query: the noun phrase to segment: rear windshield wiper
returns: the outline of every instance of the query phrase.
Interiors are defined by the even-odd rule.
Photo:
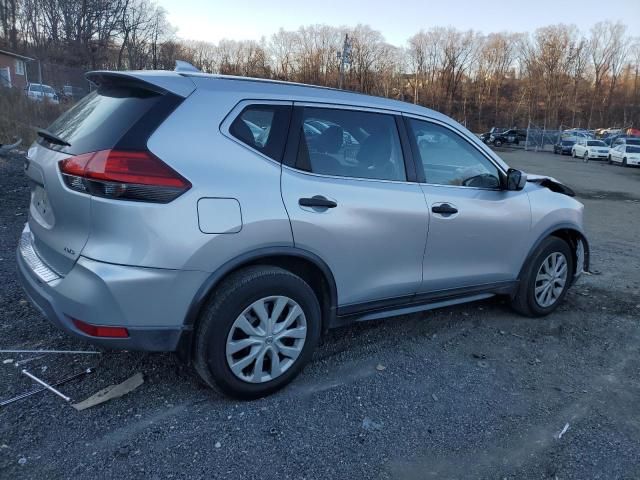
[[[37,128],[36,131],[39,136],[52,143],[63,146],[70,146],[72,145],[65,140],[46,130],[45,129]]]

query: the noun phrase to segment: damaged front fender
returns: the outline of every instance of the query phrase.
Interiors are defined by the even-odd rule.
[[[527,181],[529,182],[538,184],[554,192],[563,194],[571,197],[575,197],[575,192],[569,187],[563,184],[554,178],[552,177],[539,175],[527,174]]]

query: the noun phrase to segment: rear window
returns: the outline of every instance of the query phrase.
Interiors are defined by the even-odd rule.
[[[604,142],[600,141],[588,141],[588,146],[606,146],[606,144]]]
[[[38,140],[48,147],[74,154],[78,154],[113,148],[128,130],[146,113],[160,101],[162,95],[145,90],[127,87],[115,87],[100,89],[89,94],[50,125],[47,130],[71,144],[70,148],[50,144],[44,139]]]
[[[563,146],[571,146],[575,144],[575,142],[573,141],[567,140],[563,140],[562,143]]]
[[[640,138],[627,138],[626,141],[627,144],[632,145],[640,145]]]
[[[628,146],[626,150],[628,154],[629,153],[640,153],[640,146]]]

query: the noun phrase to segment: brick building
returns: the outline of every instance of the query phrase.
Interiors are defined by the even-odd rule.
[[[28,79],[26,63],[32,61],[33,59],[25,56],[2,50],[0,50],[0,86],[17,88],[22,89],[26,87],[28,83]]]

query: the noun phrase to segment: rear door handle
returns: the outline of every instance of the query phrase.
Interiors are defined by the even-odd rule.
[[[451,205],[447,203],[441,203],[443,204],[438,204],[433,206],[431,210],[434,213],[448,215],[450,215],[458,213],[458,209]]]
[[[337,202],[330,200],[323,196],[318,195],[308,198],[299,198],[299,205],[305,207],[328,208],[333,208],[337,207]]]

